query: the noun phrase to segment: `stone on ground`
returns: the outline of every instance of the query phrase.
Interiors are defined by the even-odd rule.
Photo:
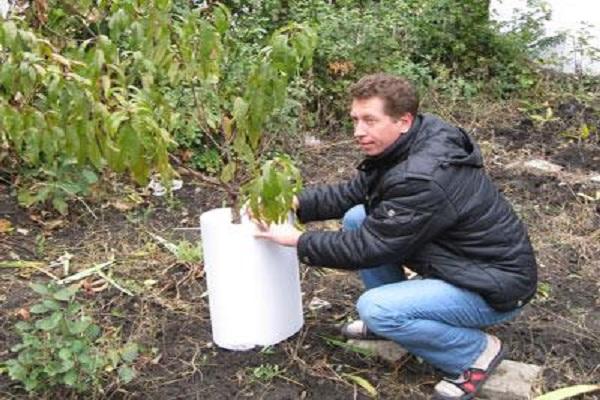
[[[530,400],[533,396],[533,390],[534,384],[538,381],[542,369],[540,366],[508,360],[504,360],[490,377],[483,387],[477,398],[492,400]],[[347,343],[351,346],[356,347],[369,352],[373,355],[392,363],[397,362],[407,354],[407,351],[397,344],[391,341],[385,340],[348,340]]]
[[[369,352],[374,356],[381,358],[389,362],[393,363],[399,360],[407,354],[407,351],[397,344],[388,340],[357,340],[351,339],[346,342],[351,346],[365,350]]]
[[[549,162],[545,160],[537,159],[528,161],[523,164],[529,170],[533,170],[538,172],[551,173],[556,173],[562,171],[562,166]]]
[[[540,366],[508,360],[504,360],[490,377],[483,387],[478,397],[482,399],[497,400],[530,400],[533,396],[533,387],[539,378],[542,370]]]

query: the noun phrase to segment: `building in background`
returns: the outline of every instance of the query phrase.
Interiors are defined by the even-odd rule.
[[[544,22],[546,37],[562,36],[562,40],[544,53],[543,58],[548,64],[564,72],[571,73],[600,74],[600,0],[546,0],[542,1],[522,0],[490,0],[490,14],[491,18],[504,24],[509,28],[511,23],[532,10],[535,5],[543,4],[551,9],[550,19]]]

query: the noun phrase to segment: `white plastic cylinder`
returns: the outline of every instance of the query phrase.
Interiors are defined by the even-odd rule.
[[[256,228],[252,222],[244,221],[240,224],[232,224],[231,208],[221,208],[211,210],[202,214],[200,220],[213,340],[217,346],[232,350],[245,350],[258,346],[272,345],[288,338],[300,330],[303,324],[303,317],[299,275],[299,265],[295,248],[285,247],[264,239],[258,239],[253,236]]]

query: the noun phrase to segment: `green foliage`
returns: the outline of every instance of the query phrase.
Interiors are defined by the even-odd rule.
[[[264,382],[269,382],[274,378],[282,374],[283,370],[280,370],[279,366],[274,364],[261,364],[261,365],[251,369],[252,377],[257,380]]]
[[[303,25],[292,23],[277,30],[271,35],[268,46],[262,49],[260,58],[248,77],[248,82],[243,96],[239,96],[234,99],[231,113],[237,131],[233,144],[233,148],[240,159],[253,166],[261,137],[269,116],[284,103],[290,78],[298,74],[302,69],[309,68],[312,63],[312,55],[316,45],[316,35],[311,29]]]
[[[196,145],[202,144],[202,135],[222,146],[224,160],[209,165],[214,168],[237,159],[253,163],[268,118],[285,102],[288,83],[301,71],[310,68],[317,37],[311,29],[300,24],[291,23],[274,32],[262,46],[239,46],[230,28],[232,15],[227,8],[219,4],[203,9],[184,2],[165,0],[143,0],[137,7],[127,1],[99,1],[96,5],[55,1],[49,1],[49,14],[44,26],[36,28],[39,14],[1,22],[0,31],[0,142],[11,150],[24,176],[36,184],[24,185],[19,197],[24,206],[50,201],[62,214],[67,212],[67,198],[86,194],[105,169],[129,173],[139,184],[144,184],[155,169],[165,183],[175,174],[169,162],[169,153],[177,144],[172,138]],[[228,168],[235,172],[235,163]]]
[[[179,261],[187,263],[197,263],[201,262],[203,258],[202,249],[199,243],[193,244],[186,240],[182,240],[177,244],[176,249],[176,256]]]
[[[285,155],[281,155],[265,162],[255,178],[253,179],[242,188],[242,200],[244,204],[248,204],[253,216],[258,219],[267,223],[282,223],[287,220],[290,212],[293,208],[293,204],[294,196],[302,190],[302,179],[299,171],[294,165],[291,159]]]
[[[550,297],[551,296],[552,288],[551,284],[547,282],[541,282],[538,284],[537,293],[537,299],[535,299],[539,302],[543,302],[547,301]]]
[[[549,43],[540,40],[541,24],[548,15],[540,1],[532,0],[530,11],[522,13],[519,19],[507,26],[498,26],[488,20],[489,1],[473,0],[462,1],[454,0],[349,0],[345,1],[305,0],[290,2],[282,0],[253,0],[248,2],[229,1],[239,30],[237,36],[242,41],[250,42],[257,36],[264,37],[289,21],[310,23],[318,31],[319,43],[315,51],[312,79],[305,82],[308,98],[313,99],[307,104],[321,128],[337,129],[346,114],[346,90],[348,85],[367,73],[385,71],[405,76],[414,82],[425,92],[430,90],[453,99],[469,99],[483,90],[494,95],[505,95],[506,92],[530,88],[535,82],[535,74],[530,58],[536,50]]]
[[[186,149],[184,161],[229,183],[241,170],[252,169],[274,134],[293,134],[308,128],[339,128],[347,112],[346,92],[348,85],[367,73],[385,71],[409,77],[425,93],[433,92],[451,101],[469,99],[483,91],[499,96],[531,87],[537,83],[531,57],[551,41],[540,40],[541,24],[548,14],[541,0],[530,0],[532,7],[512,23],[499,26],[489,21],[487,0],[348,0],[331,2],[323,0],[228,0],[203,6],[184,0],[104,0],[93,2],[48,0],[47,12],[34,6],[0,25],[0,145],[11,152],[1,160],[13,162],[20,172],[19,199],[24,206],[50,202],[60,213],[68,213],[68,199],[86,197],[109,170],[128,174],[141,185],[156,171],[167,185],[175,173],[169,162],[169,153],[179,147]]]
[[[15,327],[21,338],[21,342],[10,349],[19,355],[5,362],[5,369],[13,380],[20,381],[28,392],[42,392],[65,386],[79,392],[85,392],[95,389],[101,389],[103,376],[113,371],[118,371],[119,378],[122,383],[128,383],[136,376],[131,364],[137,359],[139,351],[136,343],[128,343],[119,348],[113,339],[102,336],[100,328],[86,312],[82,304],[75,300],[78,286],[61,287],[51,284],[47,286],[39,284],[31,284],[32,289],[41,296],[41,301],[30,308],[31,320],[18,322]]]

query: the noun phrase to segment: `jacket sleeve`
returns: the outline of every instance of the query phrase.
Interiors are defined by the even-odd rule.
[[[448,200],[446,194],[435,182],[425,179],[405,179],[388,187],[379,206],[373,209],[360,228],[356,230],[332,232],[306,232],[301,235],[298,244],[298,256],[302,262],[308,265],[349,269],[353,269],[374,267],[387,263],[402,263],[417,249],[428,242],[445,229],[456,222],[456,210]]]
[[[301,192],[298,197],[299,203],[297,214],[299,221],[303,223],[307,222],[341,218],[348,209],[355,205],[360,204],[365,202],[366,190],[366,180],[363,173],[360,173],[351,180],[333,185],[324,185],[308,188]]]

